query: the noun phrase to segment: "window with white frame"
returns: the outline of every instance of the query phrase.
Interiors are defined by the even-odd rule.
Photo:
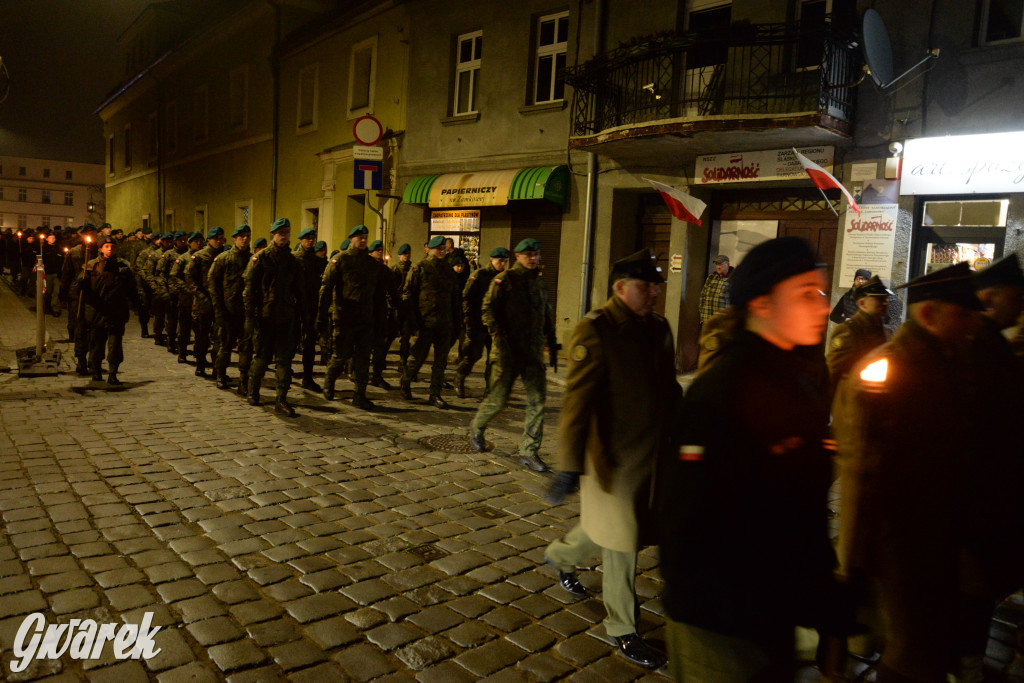
[[[569,11],[542,16],[537,20],[535,52],[534,85],[534,103],[552,102],[564,99],[564,81],[560,72],[565,67],[569,26]]]
[[[50,204],[51,200],[50,191],[48,190],[41,190],[41,203],[46,204]]]
[[[477,99],[482,47],[482,30],[458,36],[456,46],[456,55],[453,108],[453,114],[457,115],[473,113],[477,112]]]
[[[208,86],[204,85],[198,88],[194,91],[193,102],[193,141],[198,142],[203,142],[207,140],[208,134],[209,96]]]
[[[131,133],[131,125],[127,124],[124,128],[124,170],[130,170],[132,165],[132,156]]]
[[[985,44],[1019,40],[1024,36],[1024,0],[982,0],[979,4],[980,15],[979,28],[979,44]]]
[[[152,112],[148,119],[148,132],[149,136],[148,147],[148,155],[150,160],[154,160],[158,157],[159,151],[159,133],[158,116],[156,112]]]
[[[348,117],[353,118],[364,115],[371,114],[373,110],[376,69],[377,36],[373,36],[354,45],[351,52],[349,76],[348,111]]]
[[[64,194],[64,205],[69,206],[74,206],[74,191],[65,191]]]
[[[297,131],[302,132],[316,130],[318,125],[318,64],[311,64],[301,69],[299,73],[298,84]]]
[[[248,65],[243,65],[229,71],[229,112],[230,118],[229,123],[232,131],[239,131],[247,128],[248,116]]]
[[[172,101],[167,104],[165,125],[167,145],[167,152],[172,154],[176,152],[178,148],[178,125],[177,106],[176,102]]]
[[[27,202],[27,189],[23,188],[18,188],[18,201],[23,202]]]

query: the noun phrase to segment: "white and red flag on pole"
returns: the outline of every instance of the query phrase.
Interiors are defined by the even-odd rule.
[[[642,178],[659,192],[666,203],[672,215],[681,220],[689,222],[698,226],[702,225],[700,218],[706,207],[705,203],[693,196],[671,186],[646,178]]]
[[[834,188],[840,190],[848,201],[850,206],[859,216],[861,212],[852,195],[833,175],[817,164],[793,148],[794,153],[815,186],[822,190]]]

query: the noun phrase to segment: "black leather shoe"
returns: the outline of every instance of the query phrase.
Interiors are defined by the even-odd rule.
[[[248,383],[246,377],[240,377],[238,385],[236,389],[239,396],[244,397],[248,396]]]
[[[562,588],[571,594],[578,597],[586,597],[589,593],[585,586],[579,580],[576,572],[564,572],[556,568],[559,584]]]
[[[155,344],[161,346],[166,345],[166,337],[163,335],[155,335],[154,340]]]
[[[400,383],[400,393],[402,398],[406,400],[412,400],[413,396],[412,396],[410,383],[403,379]]]
[[[392,390],[393,386],[388,382],[380,376],[375,376],[370,379],[369,384],[372,386],[386,390]]]
[[[533,471],[541,473],[550,471],[550,467],[546,464],[541,459],[536,453],[528,456],[520,456],[518,462],[521,466],[525,467]]]
[[[296,417],[296,411],[288,404],[286,400],[278,400],[275,404],[275,412],[284,415],[288,417]]]
[[[625,636],[614,638],[619,651],[629,660],[647,669],[658,669],[665,665],[667,660],[665,656],[652,648],[637,634],[633,633]]]
[[[439,409],[448,409],[450,406],[441,396],[437,395],[431,395],[428,400],[431,405]]]
[[[76,374],[79,376],[88,376],[91,374],[85,365],[78,365],[76,368]]]
[[[169,342],[167,346],[167,349],[169,353],[176,354],[178,353],[177,347],[175,343],[171,342]]]
[[[216,381],[216,385],[218,389],[227,390],[230,385],[229,381],[227,377],[222,375],[218,377]]]
[[[334,400],[335,396],[335,390],[333,386],[329,385],[324,387],[323,392],[324,398],[329,401]]]
[[[322,387],[311,378],[305,378],[302,382],[301,386],[305,389],[319,393],[323,391]]]
[[[470,440],[471,447],[478,453],[482,453],[486,451],[487,447],[486,441],[482,430],[478,430],[471,433]]]
[[[183,354],[179,354],[177,358],[177,362],[180,364],[184,364],[187,363],[187,357]]]
[[[356,393],[352,399],[352,405],[363,410],[370,411],[374,411],[376,407],[364,394]]]
[[[248,395],[248,403],[252,406],[260,406],[261,402],[260,398],[258,394]]]
[[[197,367],[194,372],[195,376],[203,378],[206,378],[206,372],[204,367]]]
[[[92,380],[95,381],[103,381],[103,375],[101,371],[96,371],[92,373]]]
[[[118,378],[116,374],[112,373],[107,376],[107,384],[115,386],[121,385],[123,384]]]

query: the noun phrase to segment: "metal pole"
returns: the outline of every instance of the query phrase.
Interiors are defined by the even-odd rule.
[[[45,288],[45,275],[43,261],[43,245],[46,238],[40,238],[40,252],[37,256],[35,268],[36,278],[36,336],[35,361],[39,362],[42,358],[45,340],[45,312],[44,308]]]

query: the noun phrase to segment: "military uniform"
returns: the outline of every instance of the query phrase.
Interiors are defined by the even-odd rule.
[[[859,310],[849,320],[837,326],[829,343],[826,358],[833,393],[841,380],[857,362],[872,350],[885,343],[888,338],[881,319]]]
[[[153,332],[154,340],[157,345],[163,345],[167,343],[165,331],[167,311],[169,303],[169,295],[158,275],[158,267],[164,254],[171,249],[170,244],[172,237],[172,233],[165,233],[159,249],[151,254],[145,265],[144,275],[151,291],[150,305],[150,313],[153,320]]]
[[[363,404],[369,377],[369,366],[375,325],[374,306],[381,271],[377,263],[365,250],[352,245],[347,250],[335,257],[333,268],[325,272],[319,293],[319,305],[318,322],[320,327],[325,326],[329,315],[333,326],[332,354],[327,370],[324,389],[325,396],[333,399],[334,385],[346,363],[351,361],[352,379],[355,385],[355,401]]]
[[[465,341],[461,349],[457,369],[456,385],[457,391],[464,395],[464,382],[475,364],[481,358],[486,348],[487,356],[484,374],[486,387],[485,394],[489,391],[492,365],[491,352],[491,338],[482,318],[483,301],[492,281],[499,273],[491,263],[471,273],[462,292],[462,301]],[[505,256],[500,258],[508,258],[508,251],[504,250]]]
[[[252,322],[254,356],[249,379],[249,399],[251,404],[258,405],[262,379],[271,360],[276,363],[276,386],[277,410],[291,416],[295,412],[286,402],[292,373],[291,366],[296,347],[297,317],[303,315],[304,283],[301,265],[288,248],[273,244],[251,258],[251,264],[246,271],[243,298],[247,320]],[[290,226],[286,219],[279,219],[272,227],[271,232]]]
[[[177,338],[179,315],[179,298],[180,282],[171,277],[171,269],[179,257],[187,252],[187,244],[180,247],[176,245],[161,255],[155,267],[155,279],[165,299],[165,331],[167,338],[167,348],[170,353],[177,353]],[[185,236],[184,232],[179,231],[172,236],[175,241]]]
[[[396,323],[398,332],[399,344],[399,373],[404,375],[404,370],[410,354],[411,340],[415,333],[415,314],[411,311],[409,303],[401,297],[407,275],[411,268],[413,262],[399,260],[390,268],[394,285],[399,293],[399,299],[396,305],[397,309]],[[408,244],[402,244],[397,254],[409,253],[410,249]]]
[[[187,362],[188,347],[192,334],[192,316],[193,298],[192,293],[185,279],[185,270],[193,255],[199,250],[202,239],[201,233],[193,232],[189,237],[188,248],[183,253],[179,254],[171,266],[168,279],[171,284],[171,290],[177,292],[177,309],[178,313],[176,346],[178,355],[177,359],[179,363]]]
[[[514,382],[521,375],[526,393],[527,403],[524,429],[520,445],[520,459],[532,459],[538,455],[542,440],[544,407],[546,396],[546,369],[544,357],[545,342],[552,353],[557,352],[552,310],[539,268],[531,270],[517,263],[509,269],[493,278],[482,305],[482,321],[490,332],[495,358],[490,390],[480,406],[470,428],[475,432],[483,432],[492,420],[506,405]]]
[[[743,329],[744,319],[744,312],[733,306],[729,306],[705,321],[701,328],[699,344],[698,366],[697,370],[698,374],[707,370],[721,355],[739,330]]]
[[[300,319],[302,327],[301,332],[303,377],[303,386],[317,392],[321,388],[314,382],[313,375],[318,337],[315,325],[318,304],[317,297],[323,274],[328,261],[316,255],[315,245],[307,249],[299,249],[295,254],[302,266],[304,281],[305,300],[301,303],[305,310]]]
[[[151,259],[162,252],[158,237],[152,244],[145,244],[141,247],[137,256],[132,264],[133,272],[139,292],[140,305],[139,310],[139,318],[143,338],[149,338],[149,324],[152,317],[152,290],[147,275]]]
[[[88,326],[82,314],[82,303],[79,290],[80,278],[87,255],[91,258],[98,256],[98,248],[95,242],[95,229],[93,226],[92,242],[83,242],[70,250],[62,266],[61,283],[58,299],[68,307],[68,325],[69,339],[73,340],[78,374],[87,375],[89,337]]]
[[[105,346],[108,368],[108,384],[118,384],[117,371],[124,358],[122,344],[125,324],[129,317],[129,304],[138,298],[136,286],[128,262],[115,258],[107,258],[102,256],[89,261],[79,279],[79,285],[85,304],[83,314],[88,323],[91,335],[88,359],[89,367],[95,380],[102,380],[102,363]]]
[[[214,373],[220,387],[227,388],[226,373],[232,351],[237,345],[239,349],[239,365],[240,383],[243,387],[247,385],[251,358],[251,336],[246,333],[243,293],[244,285],[243,275],[251,259],[250,248],[240,249],[234,245],[230,250],[224,251],[215,258],[207,276],[207,288],[211,295],[219,338],[218,351],[214,363]]]
[[[196,359],[196,376],[204,376],[207,365],[207,353],[210,349],[211,340],[214,336],[214,310],[211,293],[207,287],[207,275],[217,255],[221,252],[221,248],[208,243],[207,245],[193,254],[184,271],[185,279],[193,297],[192,314],[195,342],[194,351]],[[219,228],[212,228],[207,235],[208,241],[223,235],[223,230]],[[216,357],[218,350],[215,343],[212,358]]]
[[[371,384],[383,388],[391,388],[383,377],[388,352],[399,331],[398,324],[398,312],[401,305],[400,287],[396,285],[393,272],[385,263],[374,258],[378,271],[374,308],[375,325],[372,358]],[[369,251],[371,255],[375,248],[384,249],[379,240],[370,244]]]
[[[409,386],[418,373],[429,351],[433,348],[433,358],[429,394],[432,399],[440,399],[443,386],[448,351],[451,347],[453,327],[457,318],[457,276],[448,261],[428,256],[410,269],[406,280],[402,298],[410,307],[410,314],[415,318],[418,334],[411,350],[411,359],[406,365],[403,377],[403,395],[409,397]]]

